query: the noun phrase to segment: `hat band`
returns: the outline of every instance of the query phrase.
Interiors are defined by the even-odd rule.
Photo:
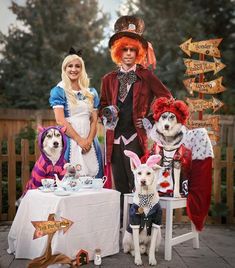
[[[128,29],[124,29],[122,30],[115,33],[117,33],[128,32],[136,34],[140,36],[142,35],[134,30]]]

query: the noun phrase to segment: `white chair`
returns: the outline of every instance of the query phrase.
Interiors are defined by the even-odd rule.
[[[191,225],[191,232],[186,233],[182,235],[174,237],[175,238],[172,237],[173,225],[173,210],[178,208],[182,208],[186,207],[186,198],[160,197],[160,203],[162,208],[167,210],[166,211],[165,236],[165,248],[164,259],[168,261],[172,259],[172,246],[173,246],[191,239],[193,239],[193,247],[195,248],[199,248],[199,235],[195,228],[194,224],[192,222]],[[124,194],[124,198],[123,219],[123,236],[129,221],[128,223],[129,217],[129,208],[130,206],[133,202],[133,193],[129,193],[131,194]]]

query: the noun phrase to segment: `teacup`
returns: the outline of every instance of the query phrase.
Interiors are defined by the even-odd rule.
[[[41,182],[43,187],[46,188],[53,188],[55,183],[55,180],[54,179],[46,178],[44,179],[42,179]]]
[[[82,176],[78,178],[81,184],[84,185],[91,185],[93,180],[93,178],[88,176]]]
[[[95,189],[99,189],[103,188],[104,185],[107,179],[107,177],[105,176],[102,178],[97,178],[93,179],[92,184],[93,188]]]
[[[69,181],[68,181],[66,186],[64,188],[68,191],[75,191],[79,190],[80,186],[79,185],[79,181],[77,179],[73,179]]]

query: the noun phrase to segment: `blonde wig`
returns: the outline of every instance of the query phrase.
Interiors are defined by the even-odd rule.
[[[64,60],[62,64],[62,71],[61,75],[62,81],[64,85],[64,88],[68,102],[72,104],[72,105],[77,103],[76,98],[76,96],[73,91],[72,88],[71,82],[69,78],[66,73],[66,68],[71,61],[78,59],[81,65],[81,72],[77,82],[82,94],[87,98],[91,105],[93,104],[93,96],[89,91],[89,84],[90,82],[87,74],[86,71],[84,62],[82,58],[75,54],[71,54],[73,55],[68,55]]]

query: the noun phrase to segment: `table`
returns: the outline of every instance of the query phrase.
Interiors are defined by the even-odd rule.
[[[100,248],[102,257],[115,254],[119,252],[120,212],[120,193],[114,190],[104,189],[95,190],[91,189],[85,189],[74,192],[69,196],[57,196],[52,193],[45,193],[38,190],[29,190],[23,199],[19,207],[8,236],[8,244],[9,246],[8,253],[14,253],[16,258],[32,259],[40,256],[44,253],[47,242],[47,235],[37,239],[33,240],[33,236],[35,229],[30,221],[47,221],[49,214],[54,213],[74,222],[69,230],[64,235],[62,230],[56,232],[52,241],[52,254],[62,253],[73,259],[81,248],[88,252],[90,261],[94,259],[94,253],[96,248]]]
[[[164,248],[165,252],[164,259],[167,260],[171,260],[172,256],[172,246],[173,246],[191,239],[193,240],[193,247],[195,248],[199,248],[199,235],[195,228],[195,227],[192,222],[191,225],[191,232],[186,233],[179,236],[174,237],[172,236],[173,230],[173,210],[178,208],[182,208],[186,207],[186,203],[187,199],[185,198],[162,197],[160,197],[160,204],[163,209],[166,209],[166,213],[165,234],[165,243]],[[123,236],[126,227],[128,224],[128,215],[129,207],[133,202],[133,193],[129,193],[131,194],[125,194],[124,197],[124,207],[123,212],[124,210],[123,219]]]

